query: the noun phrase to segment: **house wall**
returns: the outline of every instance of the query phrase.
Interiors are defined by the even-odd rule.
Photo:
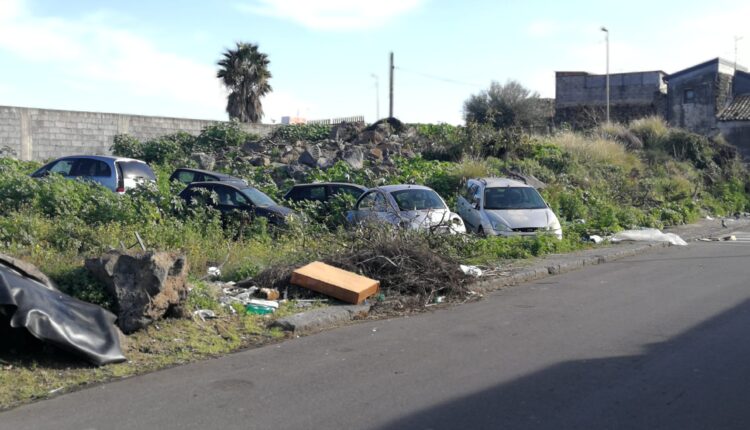
[[[218,121],[91,112],[87,112],[0,106],[0,148],[20,159],[41,161],[68,155],[85,154],[99,155],[110,154],[110,147],[116,134],[129,134],[139,139],[144,140],[182,131],[197,135],[203,127],[216,123]],[[267,124],[241,124],[246,131],[265,136],[278,126]]]
[[[668,78],[668,98],[667,118],[670,125],[687,129],[691,131],[707,135],[717,128],[716,114],[729,102],[732,94],[733,80],[733,70],[720,63],[714,62],[680,75]],[[693,100],[686,100],[687,91],[692,91],[694,95]]]
[[[750,160],[750,121],[719,121],[717,125],[719,130],[726,140],[729,143],[736,147],[741,155],[746,160]]]
[[[733,87],[734,95],[739,95],[750,94],[750,74],[741,71],[737,71],[735,75],[733,83]]]
[[[606,76],[577,72],[557,72],[556,78],[555,123],[569,125],[575,128],[589,128],[606,119]],[[625,123],[635,119],[653,115],[664,115],[666,103],[666,85],[661,71],[647,72],[624,73],[610,75],[610,117],[612,121]]]

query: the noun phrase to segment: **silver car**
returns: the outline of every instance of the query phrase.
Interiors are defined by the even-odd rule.
[[[401,228],[418,229],[427,229],[440,232],[454,233],[465,233],[466,229],[460,217],[449,210],[443,199],[431,188],[418,185],[389,185],[369,189],[356,202],[353,210],[347,213],[347,221],[351,224],[358,224],[372,222],[390,224]]]
[[[476,232],[481,235],[526,236],[542,233],[552,234],[558,238],[562,239],[562,228],[557,217],[536,189],[522,182],[503,178],[470,179],[457,199],[457,210],[469,230]]]
[[[80,155],[63,157],[50,162],[30,175],[37,178],[53,173],[60,174],[67,178],[84,180],[96,182],[117,193],[123,193],[127,190],[134,188],[139,184],[145,182],[156,182],[156,177],[149,165],[140,160],[122,157]]]

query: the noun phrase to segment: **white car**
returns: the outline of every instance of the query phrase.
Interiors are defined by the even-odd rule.
[[[465,226],[458,215],[450,211],[444,201],[435,191],[428,187],[417,185],[388,185],[369,189],[358,199],[353,210],[347,213],[347,221],[353,225],[372,222],[383,223],[403,228],[414,229],[423,229],[454,234],[466,232]]]
[[[457,198],[457,211],[465,223],[467,230],[473,231],[481,235],[517,236],[531,236],[541,233],[551,234],[562,240],[562,228],[557,217],[536,189],[522,182],[504,178],[470,179]]]

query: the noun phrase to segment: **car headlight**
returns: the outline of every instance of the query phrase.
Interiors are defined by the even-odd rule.
[[[549,231],[560,230],[561,228],[561,226],[558,220],[555,220],[545,227],[545,230]]]
[[[513,231],[510,227],[501,221],[499,220],[491,219],[490,221],[491,225],[495,231],[500,232],[509,232]]]

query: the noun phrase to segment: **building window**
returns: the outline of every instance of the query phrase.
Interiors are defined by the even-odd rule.
[[[683,99],[684,103],[694,103],[695,99],[695,93],[693,89],[687,89],[684,91],[684,95]]]

